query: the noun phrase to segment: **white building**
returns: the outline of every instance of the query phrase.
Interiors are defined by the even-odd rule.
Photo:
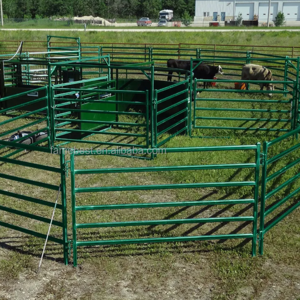
[[[195,15],[194,22],[199,26],[208,26],[210,22],[219,21],[220,25],[224,25],[225,21],[234,20],[240,13],[244,21],[258,20],[259,25],[267,22],[269,0],[195,0]],[[283,12],[284,14],[287,26],[291,26],[295,25],[300,26],[300,0],[283,0],[279,1],[271,0],[270,17],[270,23],[274,20],[278,12]]]

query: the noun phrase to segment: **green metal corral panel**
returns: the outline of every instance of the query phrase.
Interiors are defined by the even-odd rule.
[[[130,79],[119,79],[118,82],[118,90],[128,90],[141,91],[150,90],[150,83],[148,80]],[[123,101],[140,101],[144,103],[145,99],[144,96],[141,100],[141,95],[135,94],[123,93],[125,94],[119,94],[118,96],[118,100]],[[126,111],[129,106],[129,104],[118,104],[118,110],[121,111]]]
[[[98,113],[90,112],[92,113],[86,112],[81,112],[80,120],[84,120],[105,121],[116,121],[117,118],[115,114]],[[116,104],[114,103],[87,103],[81,105],[81,109],[84,110],[99,110],[116,111]],[[84,130],[95,130],[107,126],[104,124],[99,126],[99,124],[91,123],[81,123],[81,129]],[[116,100],[116,96],[115,95],[110,97],[104,98],[106,100]]]
[[[13,107],[17,105],[32,101],[46,96],[46,94],[45,90],[40,91],[31,93],[31,91],[37,88],[40,88],[41,86],[26,86],[22,87],[6,87],[5,90],[5,96],[10,96],[19,94],[28,91],[28,92],[27,96],[21,96],[4,102],[3,104],[4,108],[8,108]],[[28,111],[33,111],[47,106],[47,102],[46,100],[42,100],[42,101],[24,107],[23,110]]]

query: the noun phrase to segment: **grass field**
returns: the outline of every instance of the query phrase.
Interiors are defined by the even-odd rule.
[[[0,227],[0,299],[79,299],[83,300],[94,299],[139,299],[205,299],[221,300],[230,299],[288,299],[299,300],[300,290],[299,251],[300,241],[299,210],[296,210],[265,235],[265,256],[250,257],[251,243],[247,240],[238,240],[110,246],[79,248],[79,267],[76,269],[62,265],[62,248],[51,242],[47,245],[46,254],[40,273],[36,272],[44,241]],[[204,170],[202,171],[158,172],[135,174],[83,175],[78,177],[77,186],[94,186],[187,183],[253,180],[253,173],[248,170]],[[254,193],[251,188],[212,188],[82,194],[78,199],[78,205],[172,201],[187,201],[249,198]],[[225,153],[216,152],[161,155],[151,161],[101,155],[77,159],[76,168],[97,168],[138,167],[203,164],[242,163],[255,161],[253,151],[234,151]],[[78,223],[158,219],[215,217],[252,215],[252,205],[225,205],[223,206],[170,208],[88,212],[78,214]],[[154,226],[80,230],[78,238],[82,240],[188,235],[233,232],[244,233],[252,230],[248,222],[230,223]],[[186,136],[178,136],[167,143],[165,147],[188,147],[238,145],[250,145],[274,139],[278,134],[271,132],[227,132],[217,132],[216,138],[190,138]],[[0,187],[51,202],[55,202],[56,192],[0,178]],[[2,164],[0,172],[52,184],[59,184],[59,178],[50,172],[34,171],[27,167],[14,167],[10,164]],[[0,195],[0,204],[50,218],[52,209]],[[1,220],[46,233],[48,228],[47,224],[31,220],[1,211]],[[34,152],[23,152],[17,156],[19,160],[58,167],[58,156]],[[265,42],[282,44],[299,41],[298,35],[288,34],[276,36],[271,33],[266,35]],[[299,157],[299,150],[278,161],[269,169],[270,175]],[[268,189],[273,189],[292,176],[299,173],[299,166],[294,166],[269,185]],[[157,38],[167,43],[183,42],[194,35],[163,34]],[[287,187],[271,198],[269,204],[275,203],[297,188],[300,182],[299,178],[292,185]],[[291,138],[270,150],[272,156],[298,143]],[[121,35],[103,34],[81,35],[84,41],[106,38],[113,41]],[[67,189],[69,238],[71,239],[71,220],[70,177],[67,177]],[[206,41],[214,37],[217,42],[231,35],[197,34],[196,39],[199,43],[202,36]],[[241,43],[252,43],[263,33],[239,35]],[[282,109],[286,104],[252,104],[246,107]],[[231,99],[242,98],[261,99],[261,95],[228,95]],[[217,97],[217,93],[212,90],[201,93],[202,97]],[[46,39],[39,33],[34,37],[25,32],[28,39]],[[215,133],[196,130],[194,135],[214,135]],[[239,103],[229,102],[220,107],[240,107]],[[60,229],[54,225],[50,233],[60,236]],[[10,36],[2,39],[20,39],[20,32]],[[151,33],[145,33],[143,41],[151,41]],[[131,34],[124,34],[122,40],[135,39]],[[255,116],[269,118],[270,114],[261,113]],[[210,101],[202,101],[201,105],[212,106]],[[55,220],[60,220],[61,214],[56,210]],[[137,33],[137,40],[141,41],[142,33]],[[296,197],[290,201],[294,203],[300,200]],[[282,96],[274,96],[274,100],[280,100]],[[77,148],[83,148],[82,144],[74,144]],[[277,213],[287,208],[285,204]],[[278,118],[289,118],[285,114]],[[268,220],[273,218],[275,214],[271,214]],[[223,135],[231,138],[218,138]],[[8,118],[1,116],[1,121]],[[230,127],[235,123],[230,120]],[[212,126],[217,123],[210,121]],[[226,115],[232,117],[235,113]]]
[[[38,41],[42,41],[46,42],[46,35],[55,35],[77,37],[81,37],[81,42],[86,43],[99,43],[103,42],[108,43],[143,43],[154,44],[165,43],[169,44],[176,43],[206,44],[247,45],[260,45],[265,46],[272,45],[280,47],[281,46],[291,46],[298,47],[300,38],[298,32],[260,32],[259,30],[256,32],[201,32],[187,32],[183,34],[182,32],[176,32],[172,33],[168,32],[146,32],[148,31],[135,32],[71,32],[67,29],[59,33],[51,30],[47,32],[14,31],[1,31],[1,40],[5,41],[9,40]],[[1,42],[1,47],[5,47],[5,43]]]

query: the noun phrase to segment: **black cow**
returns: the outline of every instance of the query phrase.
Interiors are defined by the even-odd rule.
[[[214,66],[208,65],[202,62],[201,64],[196,67],[197,68],[193,71],[194,75],[194,78],[199,79],[214,79],[214,76],[218,73],[223,75],[222,68],[219,64],[219,66]],[[190,70],[190,61],[186,60],[182,60],[170,59],[167,62],[167,67],[170,68],[174,68],[186,70]],[[168,76],[168,81],[171,81],[173,71],[169,71]],[[197,62],[193,62],[193,66],[194,68],[197,64]],[[208,83],[204,83],[204,89]]]

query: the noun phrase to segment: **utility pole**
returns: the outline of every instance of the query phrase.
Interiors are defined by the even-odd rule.
[[[267,27],[269,27],[270,15],[271,1],[272,0],[269,0],[268,11],[267,25]]]
[[[1,22],[2,28],[4,24],[3,23],[3,13],[2,0],[0,0],[0,8],[1,18]]]
[[[236,7],[236,5],[235,0],[233,0],[233,21],[235,21]]]

